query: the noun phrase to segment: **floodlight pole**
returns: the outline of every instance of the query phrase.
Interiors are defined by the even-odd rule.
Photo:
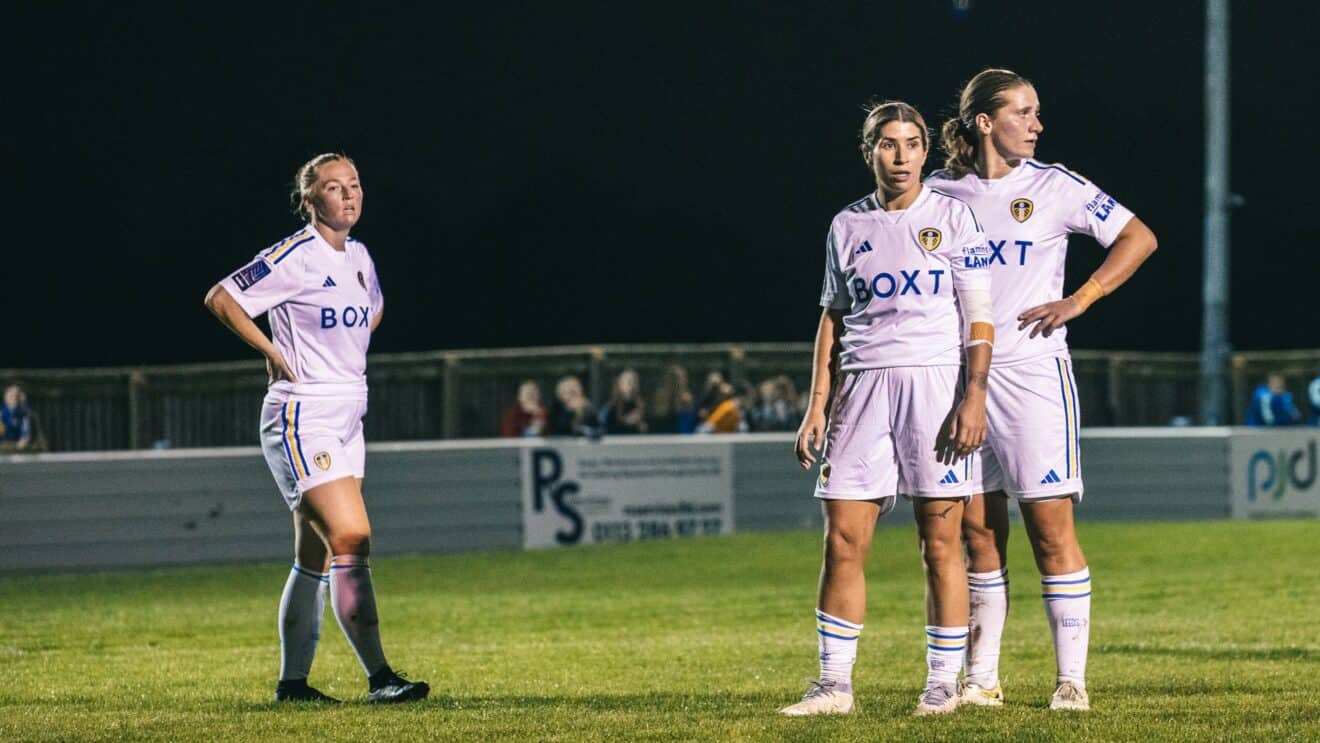
[[[1203,336],[1200,369],[1201,385],[1201,424],[1219,425],[1224,424],[1226,369],[1229,350],[1228,331],[1229,271],[1229,212],[1231,195],[1228,189],[1230,108],[1229,35],[1230,25],[1228,0],[1207,0],[1205,59],[1205,105],[1206,127],[1203,298]]]

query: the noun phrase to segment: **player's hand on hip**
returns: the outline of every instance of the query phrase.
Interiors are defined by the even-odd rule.
[[[280,352],[276,351],[266,356],[266,366],[268,374],[268,383],[272,384],[279,381],[283,381],[298,382],[295,376],[292,372],[287,363],[279,353]]]
[[[1032,307],[1018,316],[1020,322],[1019,330],[1025,329],[1028,325],[1035,324],[1030,333],[1030,337],[1035,338],[1038,334],[1048,338],[1056,330],[1070,320],[1081,315],[1083,310],[1079,302],[1071,297]]]
[[[825,416],[823,411],[809,410],[804,418],[798,431],[795,446],[795,452],[800,465],[804,469],[810,468],[816,461],[816,452],[823,448],[824,442]]]

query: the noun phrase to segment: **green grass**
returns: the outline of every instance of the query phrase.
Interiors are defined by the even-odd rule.
[[[329,615],[311,681],[350,703],[332,708],[276,706],[269,702],[278,665],[276,607],[288,564],[0,579],[0,740],[725,740],[1320,740],[1320,563],[1315,552],[1320,523],[1296,521],[1173,524],[1088,524],[1080,527],[1094,577],[1095,597],[1088,682],[1094,710],[1084,715],[1049,712],[1054,660],[1031,561],[1020,531],[1012,542],[1013,593],[1001,667],[1009,704],[1002,710],[963,709],[944,719],[909,716],[924,678],[923,592],[914,535],[909,528],[880,529],[869,564],[870,604],[855,679],[861,713],[847,718],[784,719],[773,710],[796,699],[816,667],[812,614],[820,535],[802,532],[540,552],[375,559],[374,564],[386,648],[395,667],[433,684],[433,698],[417,706],[367,707],[361,671]]]

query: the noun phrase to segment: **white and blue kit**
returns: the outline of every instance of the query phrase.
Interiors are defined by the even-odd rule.
[[[973,495],[970,459],[949,466],[939,463],[935,449],[938,432],[954,406],[959,385],[963,340],[959,294],[971,291],[989,292],[990,274],[984,269],[990,253],[975,215],[965,202],[925,187],[906,210],[885,211],[873,194],[847,207],[833,219],[827,243],[825,276],[820,305],[843,313],[840,346],[840,374],[829,416],[824,452],[815,495],[821,499],[886,500],[885,509],[893,508],[894,496],[960,497]]]
[[[985,231],[995,322],[995,344],[987,394],[988,437],[974,464],[982,493],[1000,490],[1020,499],[1041,499],[1074,493],[1079,500],[1083,491],[1078,438],[1080,418],[1077,391],[1063,326],[1049,336],[1030,337],[1031,325],[1020,331],[1018,316],[1027,309],[1062,298],[1068,235],[1087,234],[1108,248],[1134,215],[1102,190],[1062,166],[1025,159],[1006,176],[989,181],[971,173],[954,180],[939,170],[927,179],[926,186],[950,194],[972,206]]]
[[[250,318],[267,313],[273,341],[297,381],[282,380],[271,385],[264,400],[261,421],[261,437],[264,455],[275,479],[291,510],[297,508],[303,492],[320,484],[345,477],[364,477],[365,450],[361,419],[367,411],[366,357],[373,319],[383,310],[383,298],[373,262],[365,245],[349,237],[344,251],[335,250],[311,224],[256,255],[255,259],[220,282]]]

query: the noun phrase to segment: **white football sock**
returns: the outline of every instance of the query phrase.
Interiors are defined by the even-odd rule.
[[[966,662],[966,680],[987,689],[992,689],[999,684],[998,669],[1002,636],[1009,607],[1007,568],[989,572],[968,574],[970,605],[968,646]]]
[[[851,689],[851,673],[857,657],[857,644],[863,625],[849,622],[817,609],[816,613],[820,666],[820,680],[830,680],[846,685]]]
[[[956,684],[958,675],[961,670],[967,642],[968,626],[955,627],[929,626],[925,627],[926,633],[928,671],[927,687],[934,683],[943,684]]]
[[[295,563],[291,571],[282,595],[279,611],[279,630],[281,649],[281,662],[280,681],[300,680],[308,677],[319,639],[323,619],[328,577],[306,569]]]
[[[1091,600],[1091,584],[1089,567],[1080,571],[1063,575],[1043,576],[1041,583],[1045,609],[1054,636],[1057,664],[1057,682],[1071,681],[1084,688],[1088,648]]]
[[[387,664],[379,638],[378,617],[367,557],[355,555],[339,555],[331,558],[330,592],[332,605],[340,627],[369,677]]]

